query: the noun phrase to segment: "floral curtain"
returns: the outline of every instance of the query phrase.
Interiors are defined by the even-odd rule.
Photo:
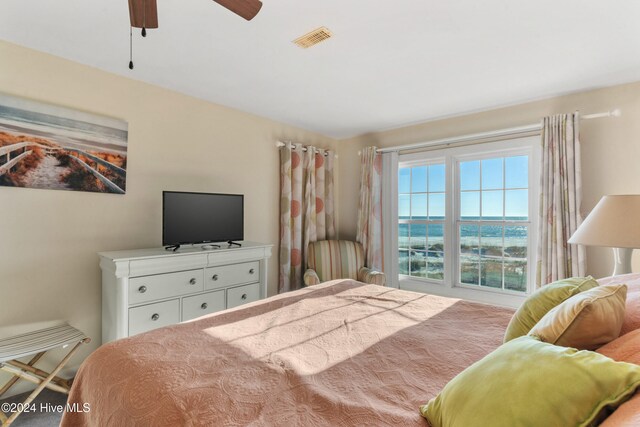
[[[306,265],[306,252],[309,242],[335,238],[334,192],[333,183],[334,153],[310,146],[305,146],[288,144],[280,149],[281,198],[280,213],[280,249],[279,293],[302,288],[304,270]]]
[[[382,271],[383,265],[382,209],[381,202],[382,170],[382,155],[377,152],[377,147],[366,147],[361,154],[360,194],[359,203],[359,208],[357,224],[357,235],[356,240],[363,245],[365,253],[365,259],[367,267]]]
[[[579,121],[578,112],[572,115],[563,114],[544,118],[542,133],[542,150],[540,192],[540,213],[538,231],[537,271],[536,280],[538,287],[557,280],[573,276],[584,276],[586,268],[586,258],[584,246],[567,244],[568,240],[583,220],[580,212],[582,193],[580,147],[578,127]]]

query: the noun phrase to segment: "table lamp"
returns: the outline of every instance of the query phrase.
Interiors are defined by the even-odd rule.
[[[567,242],[571,244],[578,244],[591,246],[613,247],[615,264],[613,276],[631,273],[631,261],[633,249],[640,248],[640,195],[609,195],[603,197]]]

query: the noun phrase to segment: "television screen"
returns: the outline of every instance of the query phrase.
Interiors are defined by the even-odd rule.
[[[172,245],[217,242],[244,240],[243,219],[243,195],[163,191],[163,245]]]

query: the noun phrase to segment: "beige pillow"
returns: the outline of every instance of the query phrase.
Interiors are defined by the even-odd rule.
[[[615,339],[619,336],[625,314],[625,304],[627,288],[624,284],[598,286],[573,296],[549,311],[532,329],[528,334],[537,337],[542,341],[566,347],[591,350],[602,346]]]
[[[576,277],[564,279],[545,285],[530,295],[514,314],[506,330],[504,340],[505,343],[511,340],[528,334],[533,327],[539,322],[544,315],[564,301],[577,294],[598,286],[598,282],[590,276],[586,277]]]

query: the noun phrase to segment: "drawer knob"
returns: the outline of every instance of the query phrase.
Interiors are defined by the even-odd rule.
[[[251,274],[254,274],[255,272],[255,271],[253,268],[249,270],[250,275]]]
[[[145,286],[140,286],[138,289],[139,292],[141,293],[145,293],[147,291],[147,287]]]
[[[195,285],[196,283],[196,278],[191,278],[189,282],[191,285]]]
[[[247,298],[247,294],[243,294],[241,297],[242,300],[246,300]]]
[[[208,304],[206,303],[204,303],[201,305],[201,310],[202,308],[204,310],[208,308]]]
[[[212,276],[212,280],[214,281],[217,281],[218,280],[218,276],[219,275],[215,274]]]
[[[160,317],[159,314],[156,313],[152,315],[151,318],[153,321],[157,321],[159,318]]]

